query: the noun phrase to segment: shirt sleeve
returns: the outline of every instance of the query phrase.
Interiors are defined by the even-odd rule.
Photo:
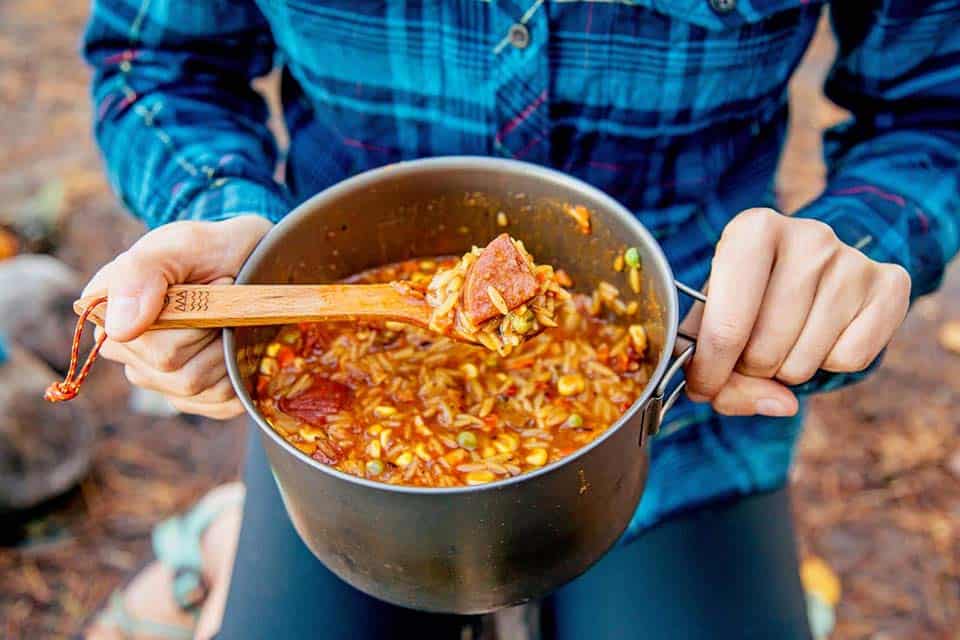
[[[826,191],[795,215],[820,220],[830,225],[842,241],[859,249],[875,260],[903,265],[912,277],[912,298],[934,291],[940,285],[947,262],[957,253],[960,240],[960,3],[956,0],[867,0],[831,4],[831,17],[838,44],[837,59],[827,79],[824,92],[832,101],[851,112],[851,119],[825,133],[824,145],[828,174]],[[822,373],[796,390],[803,392],[830,390],[861,379],[865,374],[826,375]]]
[[[111,184],[126,206],[150,227],[185,219],[218,220],[244,214],[258,214],[276,221],[290,209],[286,190],[272,178],[277,160],[276,142],[266,125],[269,109],[251,85],[251,79],[267,74],[273,66],[274,47],[267,23],[252,1],[116,0],[95,0],[84,39],[83,54],[94,70],[93,87],[96,138],[103,154]]]

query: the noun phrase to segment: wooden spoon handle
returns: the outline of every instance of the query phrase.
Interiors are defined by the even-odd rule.
[[[162,311],[150,329],[208,328],[266,325],[331,320],[387,319],[425,326],[429,320],[429,308],[425,301],[389,284],[360,285],[352,284],[331,284],[327,285],[176,285],[168,289]],[[93,301],[103,294],[78,299],[73,305],[78,316]],[[91,320],[102,327],[106,309],[101,305],[90,314]]]

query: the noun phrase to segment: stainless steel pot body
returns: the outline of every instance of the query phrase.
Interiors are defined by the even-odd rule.
[[[627,526],[643,492],[648,470],[647,438],[655,431],[669,398],[663,396],[677,329],[677,295],[669,265],[655,240],[626,209],[599,191],[571,177],[533,165],[500,159],[452,157],[415,161],[375,169],[334,186],[301,205],[271,231],[252,254],[238,278],[239,283],[313,283],[334,281],[363,269],[413,257],[465,253],[473,244],[482,245],[504,230],[523,240],[538,261],[563,266],[584,289],[614,277],[611,264],[624,247],[638,246],[643,261],[644,287],[658,301],[649,338],[661,355],[652,380],[642,397],[602,436],[572,456],[535,472],[484,486],[438,489],[389,486],[343,474],[303,455],[274,432],[258,414],[248,391],[260,354],[277,328],[236,329],[224,333],[229,373],[241,399],[258,426],[287,510],[302,540],[327,567],[351,585],[378,598],[407,607],[435,612],[482,613],[538,598],[584,572],[616,542]],[[584,204],[592,213],[593,233],[582,235],[562,204]],[[510,226],[498,227],[497,213],[505,212]]]

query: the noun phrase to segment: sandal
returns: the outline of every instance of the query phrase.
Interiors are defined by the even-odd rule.
[[[172,517],[158,524],[152,532],[152,546],[157,560],[173,570],[173,596],[178,606],[193,617],[194,622],[190,627],[153,621],[135,617],[128,611],[124,597],[124,590],[117,590],[112,594],[106,607],[95,619],[96,624],[114,628],[122,633],[126,639],[146,635],[173,640],[190,640],[193,636],[201,605],[205,601],[209,588],[202,571],[201,539],[203,534],[210,525],[225,509],[243,503],[245,489],[241,483],[235,482],[221,486],[209,492],[184,514]]]

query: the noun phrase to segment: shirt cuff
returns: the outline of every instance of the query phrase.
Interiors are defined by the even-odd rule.
[[[245,215],[260,215],[275,223],[284,217],[292,208],[282,186],[276,183],[268,185],[242,178],[222,177],[214,180],[209,186],[198,193],[176,218],[183,220],[219,221]]]

